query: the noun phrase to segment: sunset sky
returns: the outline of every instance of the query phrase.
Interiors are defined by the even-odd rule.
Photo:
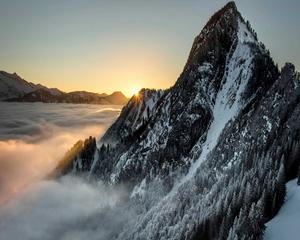
[[[115,1],[85,0],[0,0],[0,27],[1,31],[0,44],[0,70],[11,72],[16,72],[26,80],[52,87],[57,87],[64,91],[81,90],[110,93],[114,91],[120,90],[128,96],[132,95],[135,90],[143,87],[156,88],[166,88],[173,85],[183,68],[194,38],[201,30],[210,16],[227,2],[223,0],[152,1],[124,0]],[[257,31],[259,38],[269,48],[274,59],[280,66],[287,61],[293,62],[298,70],[300,69],[300,33],[299,29],[300,15],[300,0],[254,0],[248,1],[242,0],[235,2],[243,16],[250,21],[253,28]]]

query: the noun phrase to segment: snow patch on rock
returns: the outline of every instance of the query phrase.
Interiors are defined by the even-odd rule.
[[[267,228],[265,233],[264,240],[282,240],[284,239],[295,240],[299,239],[300,233],[300,202],[300,186],[297,185],[297,180],[293,180],[287,183],[287,194],[285,203],[282,207],[277,215],[270,221],[266,224]]]

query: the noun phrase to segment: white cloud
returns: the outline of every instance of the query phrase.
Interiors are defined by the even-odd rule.
[[[55,104],[38,104],[0,103],[1,107],[0,128],[0,204],[8,200],[26,186],[42,178],[55,167],[57,162],[62,158],[66,151],[72,147],[78,140],[93,136],[99,137],[119,114],[119,107],[109,108],[102,106],[93,105]],[[98,111],[103,109],[107,109],[105,111]]]
[[[7,240],[11,239],[18,240],[52,240],[57,239],[72,240],[82,239],[97,240],[108,239],[126,223],[128,219],[133,217],[132,213],[117,210],[123,207],[121,201],[126,195],[126,191],[120,189],[114,190],[100,183],[89,183],[79,178],[67,176],[59,180],[42,181],[32,185],[24,192],[8,203],[0,208],[0,224],[1,240]]]

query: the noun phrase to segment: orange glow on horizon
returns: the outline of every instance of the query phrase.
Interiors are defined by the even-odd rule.
[[[126,96],[130,98],[141,88],[150,88],[163,89],[168,88],[174,84],[180,72],[181,67],[183,63],[177,65],[160,51],[158,46],[149,46],[148,44],[134,43],[126,43],[122,46],[118,46],[105,52],[97,53],[90,53],[94,56],[85,56],[85,58],[73,58],[68,61],[56,59],[50,69],[48,64],[41,61],[34,63],[34,66],[25,66],[17,70],[17,74],[27,81],[35,83],[39,83],[52,88],[57,88],[65,92],[78,91],[86,91],[98,93],[105,93],[110,94],[116,91],[120,91]]]

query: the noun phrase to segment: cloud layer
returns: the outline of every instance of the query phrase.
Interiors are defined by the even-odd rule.
[[[1,112],[0,119],[0,204],[8,200],[27,185],[41,178],[51,170],[61,158],[67,150],[71,148],[76,141],[80,139],[84,139],[90,136],[100,137],[107,128],[114,120],[119,115],[120,107],[116,106],[107,107],[91,105],[58,104],[26,103],[0,103]]]
[[[1,239],[6,240],[10,239],[19,240],[54,240],[58,239],[65,240],[77,240],[81,239],[98,240],[111,239],[113,235],[119,231],[126,222],[134,217],[134,214],[129,211],[123,211],[125,202],[120,201],[126,196],[126,192],[120,189],[111,189],[99,183],[88,183],[79,178],[66,176],[58,181],[42,181],[32,185],[22,194],[4,206],[0,207],[0,225]]]

